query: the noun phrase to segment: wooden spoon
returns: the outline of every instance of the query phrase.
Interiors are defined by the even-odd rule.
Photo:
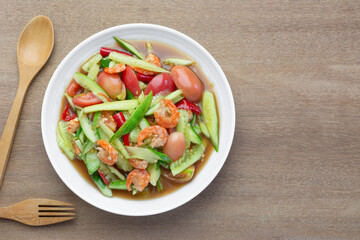
[[[30,84],[35,76],[47,61],[52,51],[54,42],[54,35],[52,23],[48,17],[39,15],[33,18],[26,26],[22,32],[17,44],[17,54],[19,73],[19,83],[17,93],[5,126],[0,142],[0,189],[2,184],[3,179],[14,137],[20,113],[25,95]]]

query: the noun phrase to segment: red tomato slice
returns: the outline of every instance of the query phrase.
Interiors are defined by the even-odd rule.
[[[154,95],[155,95],[159,93],[167,94],[172,92],[175,91],[176,87],[172,77],[169,73],[161,73],[154,77],[149,83],[144,92],[145,96],[146,95],[150,93],[151,90],[153,94]]]
[[[67,103],[65,108],[62,114],[62,120],[67,121],[69,121],[77,117],[77,114],[70,108],[70,104],[68,103]]]
[[[130,66],[126,66],[126,68],[121,74],[122,77],[121,78],[127,89],[135,96],[136,96],[140,95],[141,91],[138,81],[134,72]]]
[[[80,85],[74,80],[72,80],[69,85],[67,89],[67,93],[72,97],[73,97],[81,93],[82,93],[83,89],[84,88],[80,86],[82,85]]]
[[[97,104],[103,103],[103,101],[92,93],[90,92],[86,94],[81,94],[73,98],[73,101],[74,105],[81,107],[85,107]]]

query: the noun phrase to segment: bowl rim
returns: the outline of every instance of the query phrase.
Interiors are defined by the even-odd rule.
[[[81,199],[95,207],[110,213],[128,216],[146,216],[160,214],[174,209],[181,206],[190,201],[204,191],[219,173],[228,157],[234,139],[236,120],[236,113],[233,95],[228,81],[223,71],[218,63],[210,53],[205,48],[192,38],[178,31],[171,28],[155,24],[143,23],[131,23],[127,24],[124,24],[111,27],[98,32],[88,37],[73,48],[63,59],[54,72],[46,89],[42,105],[41,116],[41,129],[44,146],[49,160],[55,171],[65,185]],[[224,80],[225,87],[231,101],[231,105],[226,107],[229,111],[233,112],[233,116],[230,120],[232,124],[231,129],[230,136],[231,142],[225,145],[227,149],[224,149],[223,160],[219,164],[215,172],[202,187],[201,189],[193,191],[182,200],[170,206],[165,207],[158,211],[150,211],[142,213],[122,212],[118,212],[106,207],[97,204],[89,199],[87,199],[75,190],[73,186],[64,180],[60,171],[55,166],[49,154],[51,148],[47,140],[45,124],[45,112],[48,107],[45,99],[49,98],[50,90],[55,82],[54,79],[58,78],[60,71],[63,67],[83,45],[90,43],[98,37],[114,30],[123,30],[127,28],[145,28],[149,28],[156,29],[168,32],[171,34],[177,35],[185,39],[201,51],[213,64],[223,80]],[[140,203],[144,200],[133,200]],[[170,195],[174,193],[169,193]]]

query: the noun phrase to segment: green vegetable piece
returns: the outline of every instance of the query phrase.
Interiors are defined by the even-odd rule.
[[[137,138],[141,130],[139,127],[134,128],[132,131],[131,131],[129,136],[130,140],[130,142],[135,143],[136,145],[137,141]]]
[[[139,126],[141,129],[142,130],[145,128],[150,126],[150,125],[146,118],[144,118],[140,121]]]
[[[182,94],[182,90],[179,90],[179,89],[175,91],[166,96],[165,99],[167,99],[171,100],[174,104],[178,102],[183,98]],[[149,109],[146,113],[145,116],[153,115],[154,111],[161,105],[158,103],[157,103]]]
[[[123,190],[127,190],[126,184],[126,180],[117,180],[115,181],[114,181],[109,184],[109,188],[112,189]]]
[[[126,90],[126,99],[129,100],[134,99],[134,97],[132,93],[127,89]]]
[[[82,131],[82,130],[81,126],[75,135],[74,138],[77,139],[78,139]]]
[[[149,148],[135,147],[131,147],[127,146],[126,149],[130,154],[131,155],[130,158],[136,158],[145,160],[150,163],[154,163],[158,160],[165,162],[170,163],[172,162],[170,158],[165,154]]]
[[[109,66],[109,68],[113,68],[117,63],[114,61],[110,61]]]
[[[113,38],[126,50],[138,57],[138,58],[143,60],[145,59],[143,55],[143,54],[140,53],[133,45],[126,41],[122,39],[120,39],[114,36]]]
[[[128,133],[138,125],[143,118],[150,105],[152,97],[152,92],[150,92],[144,100],[136,109],[132,114],[129,119],[127,119],[123,125],[118,129],[116,133],[112,136],[110,141],[111,141],[122,136],[123,135]]]
[[[196,62],[191,60],[178,58],[167,58],[163,60],[163,63],[167,65],[182,65],[186,66],[195,64]]]
[[[190,152],[185,152],[183,156],[178,160],[170,164],[170,168],[172,173],[174,176],[181,172],[192,165],[193,164],[200,159],[203,154],[205,150],[205,148],[204,144],[197,144],[199,145],[195,145],[188,151]]]
[[[159,191],[160,193],[163,189],[163,187],[162,182],[160,177],[158,181],[157,180],[157,185],[156,185],[158,193]]]
[[[102,194],[107,197],[112,197],[112,192],[103,181],[100,176],[98,172],[96,170],[91,176],[92,179],[95,183],[99,189]]]
[[[190,138],[188,129],[190,128],[189,119],[189,115],[187,111],[183,109],[179,109],[179,114],[180,116],[179,121],[176,127],[176,131],[179,132],[183,133],[185,137],[185,146],[187,149],[190,145]]]
[[[96,78],[99,72],[100,68],[98,64],[93,64],[89,71],[87,76],[94,81],[95,81]]]
[[[215,98],[214,94],[208,91],[205,91],[202,97],[201,104],[202,102],[202,116],[206,125],[207,128],[210,134],[210,137],[215,150],[218,151],[219,145],[219,127],[218,116]]]
[[[83,111],[80,111],[80,114],[78,114],[79,118],[80,125],[86,136],[90,141],[94,143],[98,140],[99,140],[98,137],[92,127],[89,120],[86,115]]]
[[[204,122],[203,124],[202,120],[199,124],[200,129],[203,134],[208,138],[210,138],[210,134],[205,124]]]
[[[111,173],[113,172],[109,169],[109,165],[106,164],[102,162],[101,161],[99,167],[98,171],[102,173],[104,177],[108,182],[111,182],[119,179],[118,178],[114,173]]]
[[[76,72],[73,77],[77,83],[83,87],[84,88],[90,91],[98,97],[104,102],[109,102],[109,98],[105,91],[94,81],[83,74]]]
[[[92,126],[94,130],[96,129],[100,118],[101,112],[99,111],[100,112],[95,112],[93,120],[93,122]]]
[[[110,138],[102,129],[103,128],[97,128],[97,134],[99,138],[104,140],[108,142],[109,142]]]
[[[65,92],[64,95],[67,99],[68,102],[74,111],[76,109],[75,106],[72,101],[72,97],[70,95],[69,96],[67,92]]]
[[[113,60],[120,63],[125,63],[123,64],[129,65],[133,67],[138,67],[149,71],[156,72],[169,72],[169,71],[154,64],[148,62],[144,60],[139,59],[132,57],[116,52],[111,52],[109,55],[109,59]]]
[[[156,164],[149,164],[147,168],[147,170],[150,176],[150,183],[154,186],[156,186],[157,182],[161,175],[161,171],[159,167],[158,169],[156,166]]]
[[[77,146],[80,150],[82,153],[83,149],[83,145],[79,139],[77,139],[74,141]]]
[[[93,65],[98,63],[102,58],[102,57],[99,53],[95,55],[91,58],[84,64],[83,64],[82,68],[85,72],[89,72],[90,69]]]
[[[95,147],[95,143],[94,145],[93,143],[89,141],[89,142],[86,143],[81,154],[80,153],[80,158],[84,160],[85,161],[86,154],[90,151]]]
[[[102,58],[100,62],[100,64],[102,68],[109,67],[109,64],[111,60],[107,57],[103,58]]]
[[[114,167],[110,165],[107,165],[108,169],[121,180],[125,180],[126,179],[124,175],[121,173]]]
[[[94,150],[89,152],[85,155],[85,164],[87,168],[89,175],[91,175],[96,171],[97,171],[100,165],[100,161],[97,156],[97,152],[98,151]]]
[[[202,143],[202,141],[200,137],[196,132],[193,126],[190,125],[187,129],[186,131],[188,131],[187,135],[189,138],[190,142],[192,142],[196,144],[198,144]]]
[[[60,148],[71,160],[75,158],[75,154],[74,149],[72,143],[72,139],[73,139],[72,135],[69,134],[67,130],[68,124],[64,121],[59,121],[59,122],[56,129],[56,138],[58,145]]]
[[[138,101],[135,99],[131,100],[127,100],[110,102],[98,104],[86,107],[83,109],[84,113],[96,112],[101,111],[120,111],[133,109],[138,106]]]

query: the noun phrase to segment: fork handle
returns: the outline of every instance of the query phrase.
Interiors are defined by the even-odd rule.
[[[25,94],[27,90],[27,86],[20,84],[17,91],[16,96],[11,109],[0,141],[0,147],[1,145],[0,152],[0,188],[1,188],[7,164],[15,135],[15,131],[18,123],[20,112],[22,107]]]
[[[9,210],[10,210],[9,207],[0,207],[0,218],[5,218],[9,219],[13,218],[10,216],[12,216]]]

